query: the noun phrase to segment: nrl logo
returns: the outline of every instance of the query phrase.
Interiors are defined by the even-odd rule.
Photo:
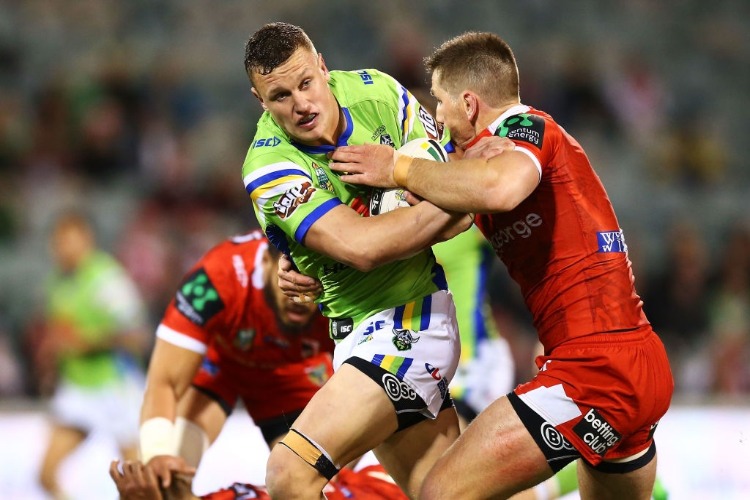
[[[234,346],[244,351],[248,350],[252,343],[255,337],[256,333],[255,329],[247,329],[243,330],[239,330],[235,338],[234,342]]]
[[[420,337],[415,337],[411,331],[406,329],[402,330],[393,329],[394,336],[392,340],[394,345],[399,351],[403,351],[410,350],[413,344],[417,343]]]

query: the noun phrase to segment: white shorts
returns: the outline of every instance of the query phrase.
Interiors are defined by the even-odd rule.
[[[383,370],[368,370],[369,374],[375,381],[375,373],[394,404],[397,414],[408,412],[418,412],[430,418],[436,418],[447,394],[448,386],[457,368],[460,352],[460,343],[455,308],[451,293],[447,291],[439,291],[417,301],[380,312],[362,321],[347,337],[340,341],[335,347],[333,365],[335,372],[349,358],[358,358]]]
[[[78,429],[88,434],[95,431],[112,435],[120,447],[137,446],[139,430],[139,416],[144,390],[143,376],[138,373],[128,374],[124,379],[97,387],[89,388],[62,381],[56,390],[51,402],[52,415],[56,423]]]

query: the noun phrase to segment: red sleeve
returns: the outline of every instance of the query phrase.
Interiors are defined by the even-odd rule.
[[[180,336],[187,337],[184,347],[191,349],[192,340],[204,345],[208,345],[215,330],[228,322],[233,310],[234,296],[236,292],[236,279],[232,279],[234,270],[227,264],[220,245],[208,252],[184,277],[165,313],[157,332],[158,337],[181,346]]]

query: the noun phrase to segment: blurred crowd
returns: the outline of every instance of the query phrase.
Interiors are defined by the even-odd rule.
[[[181,275],[204,251],[227,235],[257,227],[239,173],[261,107],[254,102],[242,66],[242,47],[248,34],[267,21],[284,20],[304,26],[334,70],[377,66],[429,100],[421,58],[446,37],[470,29],[495,31],[517,47],[523,102],[549,112],[584,144],[620,215],[646,313],[666,343],[673,363],[678,394],[737,396],[750,394],[750,228],[744,208],[750,188],[747,133],[750,39],[741,19],[748,19],[750,6],[740,0],[715,3],[624,1],[601,3],[591,0],[564,7],[550,0],[510,3],[478,0],[470,10],[456,0],[397,2],[291,1],[261,2],[181,0],[118,2],[85,0],[74,2],[27,0],[0,4],[0,276],[5,286],[0,289],[0,396],[37,396],[44,393],[35,375],[33,332],[43,324],[45,280],[52,266],[48,251],[49,229],[55,214],[71,207],[86,209],[96,223],[99,244],[122,261],[147,302],[153,326],[160,317]],[[518,292],[500,268],[489,281],[495,315],[516,356],[519,381],[530,374],[534,334]]]

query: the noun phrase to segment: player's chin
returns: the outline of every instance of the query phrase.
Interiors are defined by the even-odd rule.
[[[292,310],[286,310],[282,316],[282,322],[287,329],[294,330],[301,329],[307,326],[311,322],[314,312],[306,311],[304,312]]]

